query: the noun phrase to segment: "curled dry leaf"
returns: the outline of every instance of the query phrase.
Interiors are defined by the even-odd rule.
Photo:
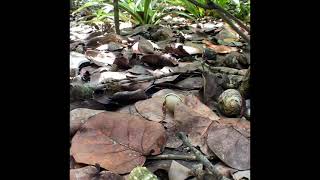
[[[211,42],[207,40],[203,40],[203,43],[206,44],[207,48],[209,48],[213,50],[218,53],[222,54],[226,54],[234,51],[238,51],[238,49],[234,47],[231,47],[223,45],[216,45]]]
[[[92,166],[86,166],[86,167],[75,169],[71,169],[70,172],[70,180],[90,180],[95,177],[98,173],[98,169],[96,167]]]
[[[72,140],[71,150],[72,154],[76,161],[88,164],[95,164],[97,163],[102,167],[115,173],[122,174],[130,172],[134,167],[143,165],[146,159],[145,155],[157,155],[163,151],[166,141],[165,130],[161,124],[154,122],[147,121],[141,117],[127,114],[112,112],[103,112],[91,117],[89,121],[83,125],[81,129],[76,133]]]
[[[170,167],[168,174],[170,180],[183,180],[187,179],[187,178],[192,175],[190,175],[191,170],[188,168],[178,163],[177,161],[173,160]]]
[[[84,108],[78,108],[71,111],[70,112],[70,136],[74,135],[76,132],[81,126],[83,124],[91,117],[99,113],[104,112],[104,110],[96,110]]]
[[[211,127],[208,132],[207,143],[209,147],[219,158],[223,162],[229,166],[236,169],[241,170],[246,170],[250,169],[250,140],[241,134],[240,132],[229,126],[221,124],[222,125],[216,125]]]
[[[164,55],[148,54],[149,55],[144,55],[141,59],[142,62],[148,64],[149,66],[156,67],[172,66],[176,66],[178,64],[176,60],[174,58]]]

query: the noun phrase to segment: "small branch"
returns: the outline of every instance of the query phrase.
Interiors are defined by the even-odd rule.
[[[191,145],[190,141],[189,140],[183,132],[179,132],[178,134],[177,132],[177,136],[183,141],[184,145],[188,146],[195,155],[200,162],[205,166],[209,169],[208,170],[218,177],[218,179],[224,179],[229,180],[229,179],[221,175],[217,169],[212,164],[201,152]]]
[[[168,154],[163,154],[165,155],[161,155],[151,156],[147,157],[147,159],[158,160],[180,160],[193,161],[197,160],[196,156],[192,155],[184,155]],[[212,156],[206,156],[206,158],[212,160],[217,158],[218,157]]]

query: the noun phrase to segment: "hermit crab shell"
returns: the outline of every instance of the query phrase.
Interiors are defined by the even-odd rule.
[[[218,101],[218,106],[220,110],[224,115],[229,116],[236,116],[240,114],[242,107],[242,97],[240,93],[237,90],[233,89],[229,89],[227,90],[226,90],[219,96]]]

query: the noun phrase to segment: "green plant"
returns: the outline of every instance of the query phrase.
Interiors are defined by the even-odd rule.
[[[81,6],[79,8],[72,12],[72,15],[74,15],[78,13],[86,11],[87,13],[88,14],[80,19],[87,19],[85,20],[79,21],[88,24],[95,25],[100,26],[98,25],[103,25],[107,22],[109,22],[108,18],[109,18],[113,17],[113,13],[110,13],[110,7],[109,3],[105,2],[105,0],[87,0],[87,2],[83,2]]]
[[[158,24],[162,18],[170,14],[175,14],[183,16],[185,16],[192,19],[194,17],[192,17],[187,14],[183,12],[177,11],[176,10],[170,11],[166,10],[167,5],[163,2],[159,2],[158,0],[120,0],[119,4],[119,8],[125,11],[131,15],[136,24]]]
[[[205,10],[202,8],[196,6],[192,3],[187,0],[169,0],[165,1],[172,5],[176,6],[180,6],[186,8],[184,9],[194,17],[196,18],[200,18],[204,16],[205,14]],[[198,0],[199,3],[205,4],[206,2],[206,0]]]

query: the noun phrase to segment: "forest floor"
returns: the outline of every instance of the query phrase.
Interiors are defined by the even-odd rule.
[[[71,20],[70,55],[70,135],[71,142],[70,153],[70,178],[83,180],[90,179],[130,179],[130,172],[139,178],[151,172],[159,179],[179,180],[186,179],[250,179],[250,97],[248,93],[248,84],[250,72],[250,51],[247,44],[226,23],[211,17],[206,17],[196,23],[184,18],[168,16],[162,19],[159,25],[144,25],[133,27],[129,22],[120,24],[121,34],[115,35],[112,24],[107,24],[102,32],[89,25],[79,24]],[[140,165],[147,168],[135,172],[131,171]]]

